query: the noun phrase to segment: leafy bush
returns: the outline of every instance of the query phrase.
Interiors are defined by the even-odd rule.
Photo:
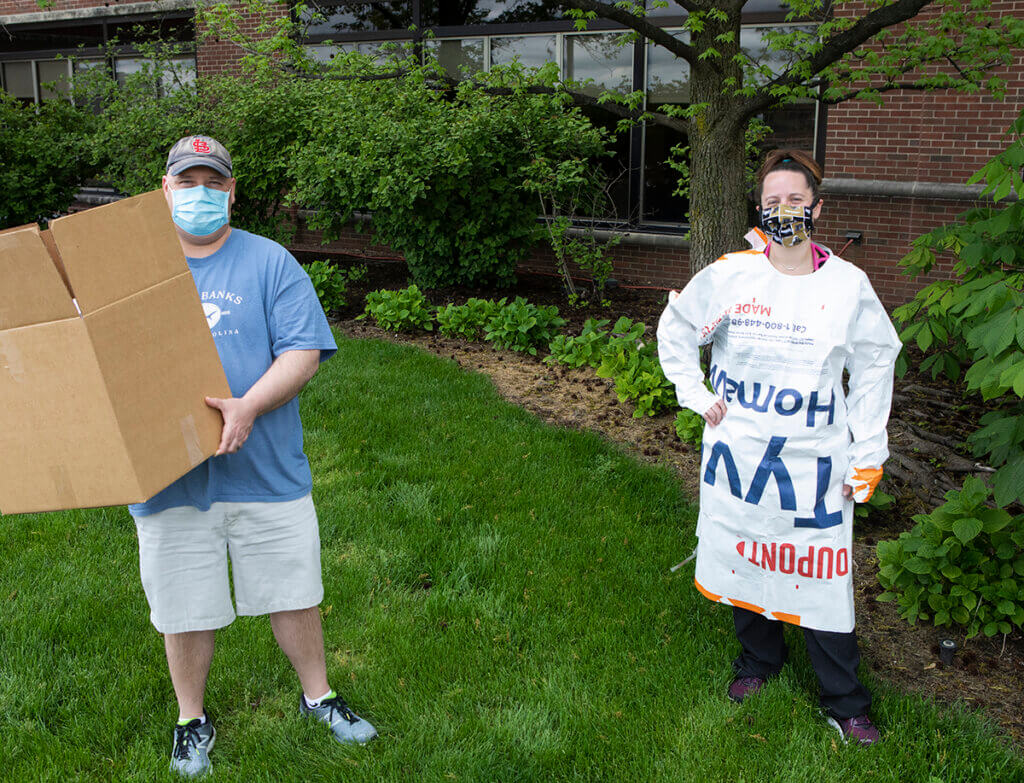
[[[290,196],[292,203],[310,208],[309,224],[332,239],[346,228],[355,209],[371,212],[374,237],[404,255],[414,281],[425,287],[452,285],[508,285],[514,281],[516,267],[542,236],[536,200],[523,184],[527,167],[536,156],[588,160],[605,149],[605,133],[595,128],[561,93],[538,94],[530,92],[531,82],[549,88],[558,82],[557,68],[547,68],[532,76],[517,65],[497,68],[446,91],[436,89],[437,63],[421,65],[410,59],[378,66],[368,58],[338,54],[319,89],[322,94],[308,118],[313,138],[294,149],[295,186]],[[401,79],[361,80],[356,76],[400,68],[410,73]]]
[[[646,325],[641,321],[634,321],[625,316],[621,316],[613,326],[609,336],[608,345],[609,350],[616,351],[620,349],[635,348],[641,343],[646,330]]]
[[[238,183],[233,223],[286,243],[296,227],[284,207],[307,208],[306,225],[323,230],[328,241],[349,228],[354,212],[369,212],[375,238],[406,257],[414,281],[423,286],[512,283],[516,267],[542,235],[534,194],[524,188],[525,169],[536,154],[585,166],[606,148],[606,132],[595,128],[564,93],[534,94],[530,86],[554,87],[558,80],[557,67],[534,76],[518,66],[498,68],[452,90],[436,89],[444,71],[434,62],[422,63],[400,47],[386,63],[355,52],[337,54],[326,67],[310,62],[295,41],[300,39],[293,20],[258,0],[246,5],[247,12],[271,11],[257,40],[260,55],[247,60],[242,74],[201,75],[171,91],[161,90],[159,73],[167,67],[174,50],[154,46],[144,52],[149,64],[120,85],[108,74],[89,79],[81,100],[99,107],[99,126],[90,148],[104,180],[131,194],[151,189],[158,184],[169,147],[180,137],[199,131],[216,137],[231,151]],[[197,12],[197,20],[228,31],[242,22],[239,9],[220,4]],[[395,78],[379,78],[397,70],[404,74]]]
[[[64,100],[50,100],[37,107],[25,105],[0,89],[0,136],[3,140],[3,153],[0,168],[0,229],[44,220],[67,209],[84,179],[91,175],[92,169],[88,161],[88,134],[94,122],[91,116]]]
[[[449,304],[443,307],[438,308],[436,316],[439,326],[439,332],[448,337],[457,337],[469,340],[477,340],[482,336],[485,325],[506,303],[506,299],[495,301],[476,298],[469,298],[464,305]]]
[[[965,627],[968,638],[983,632],[986,636],[1010,633],[1013,626],[1024,628],[1024,515],[1012,516],[1005,510],[987,507],[991,492],[979,478],[967,477],[961,491],[950,491],[943,506],[930,513],[914,516],[915,527],[894,541],[879,542],[877,550],[880,565],[879,580],[887,590],[878,597],[879,602],[897,600],[903,617],[913,624],[918,620],[930,620],[937,626],[956,624]]]
[[[985,190],[996,202],[1014,192],[1019,199],[1002,208],[995,206],[970,210],[959,217],[962,222],[937,229],[914,241],[914,250],[899,262],[913,275],[929,271],[936,261],[936,252],[951,252],[956,258],[953,279],[933,282],[917,294],[914,300],[893,313],[905,327],[900,335],[905,342],[914,341],[927,356],[920,366],[935,376],[942,372],[955,381],[964,367],[967,391],[981,394],[990,410],[980,420],[982,427],[967,439],[975,454],[997,469],[992,484],[996,503],[1001,506],[1024,500],[1024,179],[1020,176],[1024,160],[1024,112],[1011,127],[1012,143],[969,181],[985,180]]]
[[[856,503],[854,509],[855,518],[861,520],[866,520],[870,518],[873,511],[887,511],[891,509],[896,501],[894,497],[876,488],[867,501],[863,503]]]
[[[911,621],[932,619],[936,625],[955,623],[966,627],[968,635],[1006,633],[1024,622],[1024,560],[1019,553],[1024,544],[1024,516],[1012,517],[1006,508],[1024,499],[1024,200],[1024,111],[1011,127],[1009,148],[989,161],[969,182],[985,181],[984,193],[991,195],[996,205],[963,212],[958,224],[944,226],[915,240],[913,250],[900,262],[912,276],[930,271],[940,251],[955,256],[952,279],[933,282],[918,293],[913,301],[893,313],[904,326],[901,336],[904,342],[914,341],[926,357],[920,369],[958,380],[963,369],[967,392],[981,393],[989,409],[968,441],[975,454],[995,468],[990,490],[976,477],[968,477],[961,491],[947,493],[945,503],[929,514],[914,517],[918,525],[895,541],[878,543],[879,580],[887,590],[879,600],[898,600],[903,616]],[[1018,199],[1001,208],[998,201],[1015,192]],[[898,372],[906,370],[906,356],[901,356]],[[987,507],[990,494],[997,508]]]
[[[343,308],[346,304],[347,275],[341,270],[326,260],[316,260],[302,266],[310,277],[324,311],[329,312]]]
[[[365,315],[370,315],[380,328],[390,331],[413,331],[419,329],[430,331],[433,329],[433,309],[417,286],[414,284],[405,289],[395,290],[380,290],[368,293],[366,297]]]
[[[609,343],[609,331],[605,328],[611,322],[607,319],[599,320],[591,318],[586,320],[579,336],[558,335],[549,344],[550,353],[543,361],[548,364],[564,364],[574,368],[589,366],[595,368],[599,366]]]
[[[344,268],[344,274],[349,282],[361,282],[366,280],[368,276],[368,268],[366,264],[358,264]]]
[[[687,408],[683,408],[677,413],[674,425],[677,435],[681,441],[697,446],[701,446],[705,422],[703,416]]]
[[[673,385],[664,375],[657,354],[656,343],[631,342],[620,336],[618,344],[610,344],[597,371],[599,377],[614,378],[617,397],[620,402],[632,401],[635,407],[634,417],[652,416],[677,404]],[[643,328],[643,324],[637,324],[626,334],[631,334],[637,326]]]
[[[511,303],[506,304],[488,320],[485,326],[485,339],[497,348],[502,348],[536,355],[539,348],[547,346],[566,321],[558,315],[558,309],[554,306],[544,306],[538,307],[528,302],[522,297],[518,297]]]

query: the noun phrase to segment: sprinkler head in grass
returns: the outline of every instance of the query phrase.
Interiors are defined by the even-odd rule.
[[[939,657],[941,662],[947,666],[952,664],[955,653],[958,648],[954,640],[946,638],[948,639],[941,639],[939,643]]]

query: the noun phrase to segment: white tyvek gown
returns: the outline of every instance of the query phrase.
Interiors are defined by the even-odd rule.
[[[853,503],[842,498],[842,483],[853,484],[857,500],[865,501],[877,482],[888,454],[886,426],[891,402],[894,364],[901,343],[865,273],[832,254],[816,273],[799,276],[783,275],[759,249],[728,254],[698,273],[662,313],[657,333],[660,360],[666,376],[675,384],[680,404],[702,414],[723,396],[729,410],[718,427],[705,426],[702,449],[696,585],[708,598],[762,613],[767,617],[818,630],[850,632],[854,625],[851,552]],[[698,346],[712,341],[710,376],[716,392],[707,391],[698,359]],[[843,367],[849,371],[849,394],[843,393]]]

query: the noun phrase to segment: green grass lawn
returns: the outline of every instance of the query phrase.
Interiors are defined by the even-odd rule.
[[[729,609],[706,601],[692,586],[692,565],[671,576],[667,569],[692,549],[695,511],[668,471],[639,464],[592,434],[550,428],[499,398],[488,380],[413,348],[372,341],[343,341],[338,356],[323,367],[303,396],[307,451],[312,461],[321,526],[326,597],[322,606],[331,684],[380,730],[380,739],[365,748],[343,748],[297,716],[298,685],[264,618],[241,618],[220,634],[206,701],[219,733],[212,757],[217,781],[512,781],[516,780],[717,781],[1024,781],[1023,761],[979,718],[871,683],[885,744],[869,749],[842,746],[817,712],[814,679],[799,635],[793,632],[791,665],[761,696],[738,708],[724,697],[735,647]],[[0,780],[167,780],[171,727],[177,715],[159,636],[151,626],[138,578],[135,528],[124,508],[2,518],[0,524]]]

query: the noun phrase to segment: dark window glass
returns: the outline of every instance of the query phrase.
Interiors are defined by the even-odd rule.
[[[607,193],[592,204],[578,204],[578,217],[589,217],[601,222],[615,225],[627,222],[630,218],[628,164],[629,166],[629,132],[623,132],[616,137],[612,136],[613,141],[607,146],[614,154],[600,159],[599,164],[608,180]],[[582,113],[586,115],[594,125],[608,130],[610,134],[614,134],[618,121],[618,117],[599,107],[586,106],[581,108]]]
[[[436,58],[449,76],[460,79],[483,70],[484,60],[484,38],[469,38],[467,39],[447,39],[427,41],[424,46],[425,53]]]
[[[308,36],[329,36],[340,33],[348,33],[370,31],[405,30],[414,24],[411,0],[377,0],[370,2],[363,0],[314,0],[302,20],[309,24],[306,32]]]
[[[687,135],[663,126],[648,124],[644,129],[643,204],[642,216],[645,222],[685,223],[688,200],[673,194],[678,187],[680,174],[667,163],[672,154],[672,149],[677,146],[686,147]],[[686,106],[690,98],[688,63],[659,46],[647,44],[647,106],[651,111],[662,112],[669,106]],[[688,41],[688,33],[677,31],[671,34]]]
[[[679,184],[680,174],[667,163],[675,146],[685,147],[687,143],[687,135],[661,125],[649,124],[644,128],[644,173],[643,196],[643,221],[648,222],[685,223],[689,200],[674,194]],[[664,106],[654,104],[649,106],[652,111],[660,111]]]
[[[51,27],[39,29],[20,29],[15,26],[8,27],[6,32],[0,32],[3,52],[38,51],[61,49],[67,50],[76,48],[81,45],[87,47],[98,47],[104,44],[103,26],[99,24],[86,24],[77,26]]]
[[[194,40],[194,27],[192,19],[171,18],[164,17],[141,21],[131,21],[108,25],[108,37],[120,44],[129,45],[135,43],[161,41],[180,41],[189,42]]]
[[[507,64],[517,59],[525,67],[540,67],[549,62],[557,62],[557,38],[553,35],[531,35],[533,36],[491,37],[491,65]]]
[[[632,89],[633,75],[633,47],[624,34],[618,33],[571,35],[565,37],[564,67],[566,79],[591,82],[579,89],[580,91],[596,97],[606,90],[628,92]]]
[[[423,27],[440,27],[491,24],[504,24],[557,21],[565,18],[564,11],[559,0],[422,0],[423,20]]]

